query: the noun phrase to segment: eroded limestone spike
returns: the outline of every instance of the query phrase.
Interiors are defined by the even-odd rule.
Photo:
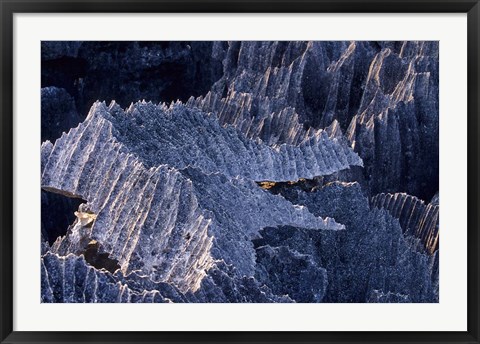
[[[215,119],[177,103],[168,108],[143,102],[131,106],[127,113],[113,105],[108,108],[102,103],[94,104],[86,120],[56,141],[54,145],[43,144],[43,151],[42,188],[87,200],[88,209],[83,205],[76,214],[78,220],[63,239],[56,242],[52,250],[62,255],[70,253],[83,254],[93,239],[98,243],[98,255],[105,254],[112,260],[116,261],[124,275],[137,271],[155,281],[172,283],[183,292],[196,290],[217,259],[237,264],[237,272],[242,275],[254,275],[254,250],[250,241],[265,226],[286,224],[310,228],[340,230],[345,228],[331,219],[323,219],[313,216],[306,208],[296,207],[282,197],[273,195],[259,188],[254,181],[261,177],[276,180],[295,178],[310,173],[316,174],[346,168],[353,162],[360,163],[355,154],[324,133],[307,144],[308,150],[282,144],[277,150],[246,138],[234,128],[222,128]],[[301,163],[306,157],[306,153],[313,163],[310,167]],[[198,136],[198,130],[206,132]]]
[[[394,194],[378,194],[371,199],[371,206],[386,209],[393,217],[397,218],[405,234],[418,238],[421,240],[427,252],[431,254],[438,250],[439,242],[439,205],[434,203],[427,204],[423,201],[414,196],[403,193],[398,193]]]

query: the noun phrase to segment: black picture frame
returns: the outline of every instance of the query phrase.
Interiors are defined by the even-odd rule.
[[[231,1],[205,0],[194,1],[190,0],[123,0],[119,1],[101,0],[66,1],[54,0],[0,0],[2,37],[0,41],[1,61],[1,81],[0,90],[1,118],[0,127],[1,137],[0,162],[0,253],[1,257],[0,272],[0,343],[195,343],[233,342],[238,343],[303,343],[312,342],[353,343],[357,342],[434,343],[479,343],[479,246],[479,214],[478,210],[479,180],[479,102],[479,28],[480,5],[478,0],[397,0],[393,1],[377,0],[360,1],[346,0],[235,0]],[[13,14],[26,12],[33,13],[89,13],[128,12],[132,13],[157,12],[171,13],[178,12],[216,13],[239,12],[271,12],[300,13],[304,12],[345,13],[420,13],[459,12],[468,14],[468,194],[468,330],[464,332],[25,332],[13,331],[13,198],[13,181],[14,177],[13,160]]]

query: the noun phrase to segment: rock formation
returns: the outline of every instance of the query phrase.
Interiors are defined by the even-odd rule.
[[[358,183],[333,182],[317,190],[309,193],[295,189],[284,195],[294,203],[306,206],[314,215],[331,217],[345,225],[346,231],[311,231],[306,229],[293,227],[267,228],[261,232],[262,238],[254,241],[256,247],[267,245],[274,247],[287,247],[302,254],[310,255],[314,261],[327,270],[328,286],[323,302],[372,302],[371,294],[376,292],[400,294],[408,296],[409,302],[438,302],[438,256],[437,252],[432,255],[417,251],[417,240],[409,235],[404,235],[400,223],[385,210],[376,208],[371,209],[369,204]]]
[[[229,264],[234,264],[239,273],[248,274],[254,272],[253,249],[250,241],[264,226],[286,224],[309,228],[340,230],[345,228],[330,219],[318,219],[307,211],[261,189],[255,184],[254,180],[287,180],[335,172],[348,167],[350,163],[362,163],[352,150],[323,135],[309,151],[284,145],[277,151],[258,142],[247,141],[236,129],[221,127],[214,118],[177,104],[170,108],[144,103],[136,103],[125,113],[113,103],[108,109],[103,103],[96,103],[85,121],[52,144],[47,140],[42,146],[42,189],[88,200],[88,212],[96,215],[90,222],[78,220],[65,236],[52,246],[52,251],[65,255],[72,252],[81,254],[91,240],[97,241],[102,251],[118,261],[123,272],[141,271],[155,281],[168,281],[184,291],[197,290],[205,273],[211,268],[214,259],[222,259]],[[88,218],[87,211],[80,209],[83,218]],[[300,164],[309,159],[310,165]]]
[[[439,213],[438,194],[438,42],[303,42],[42,42],[42,302],[438,302]]]
[[[371,202],[374,207],[382,208],[388,210],[391,215],[398,219],[405,234],[420,238],[426,250],[431,254],[437,250],[439,246],[439,211],[438,198],[435,198],[430,204],[426,204],[421,200],[413,196],[408,195],[404,193],[398,194],[379,194],[372,198]]]

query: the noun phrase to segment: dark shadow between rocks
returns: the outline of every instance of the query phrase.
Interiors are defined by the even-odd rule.
[[[48,241],[50,245],[60,236],[64,236],[66,233],[69,226],[73,223],[76,218],[74,213],[82,203],[86,203],[86,201],[80,198],[73,198],[63,194],[51,192],[42,189],[41,194],[41,228],[43,240]]]
[[[86,262],[98,269],[104,269],[110,272],[110,273],[114,273],[116,270],[120,269],[120,265],[118,264],[118,260],[113,259],[109,258],[109,253],[99,253],[99,245],[98,241],[92,240],[88,244],[83,254],[85,258]]]

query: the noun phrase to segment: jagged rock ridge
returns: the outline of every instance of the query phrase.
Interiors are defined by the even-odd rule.
[[[346,231],[314,231],[291,227],[267,228],[260,232],[262,237],[254,242],[257,249],[267,245],[273,247],[286,247],[301,254],[308,255],[327,271],[328,281],[327,290],[322,302],[377,302],[386,301],[384,295],[391,295],[392,301],[397,300],[392,294],[401,294],[410,302],[438,302],[438,250],[433,255],[416,250],[418,240],[408,235],[404,235],[398,220],[391,216],[387,210],[375,208],[371,209],[367,198],[362,192],[358,183],[347,183],[333,182],[313,192],[308,193],[295,189],[284,195],[292,202],[306,206],[311,212],[318,216],[331,216],[345,225]]]
[[[326,131],[318,131],[316,135],[298,146],[284,144],[273,148],[256,141],[246,139],[238,130],[229,126],[223,128],[215,118],[181,104],[173,104],[169,109],[164,105],[156,106],[150,103],[136,103],[125,112],[118,106],[112,103],[108,110],[100,103],[92,110],[113,124],[114,135],[127,142],[141,139],[142,144],[132,145],[131,149],[149,166],[164,164],[180,169],[190,166],[197,167],[206,173],[214,173],[219,172],[229,177],[241,177],[254,180],[289,181],[329,174],[348,168],[352,165],[362,166],[362,161],[347,145],[336,138],[330,138]],[[88,120],[96,120],[94,115]],[[158,152],[154,156],[153,151]]]
[[[117,99],[121,104],[143,98],[158,101],[184,100],[170,105],[139,102],[125,110],[114,104],[96,103],[85,122],[53,143],[42,144],[42,185],[44,190],[87,200],[76,212],[76,220],[54,244],[42,243],[42,297],[44,302],[159,302],[438,302],[438,196],[426,203],[438,189],[438,42],[216,42],[140,43],[82,42],[73,44],[50,44],[42,53],[42,86],[58,86],[59,100],[42,96],[42,116],[67,122],[76,114],[67,92],[73,96],[80,117],[95,99]],[[72,297],[71,290],[77,287],[74,275],[84,276],[85,266],[94,291]],[[42,242],[53,235],[42,228]],[[276,185],[267,192],[256,185]],[[45,95],[54,94],[45,88]]]
[[[402,193],[398,194],[381,194],[377,195],[371,199],[372,206],[388,210],[391,215],[398,219],[405,234],[420,238],[426,250],[431,254],[437,250],[439,245],[439,211],[438,200],[427,204],[418,198]]]
[[[297,144],[314,135],[316,131],[338,121],[341,128],[345,130],[352,146],[364,161],[366,167],[362,172],[371,195],[384,192],[404,192],[429,200],[438,190],[438,42],[231,42],[227,47],[219,43],[213,46],[215,56],[223,56],[224,76],[217,81],[207,95],[189,99],[188,104],[216,114],[222,124],[235,125],[249,137],[262,139],[269,146],[284,143]]]
[[[42,145],[42,187],[47,190],[82,198],[88,201],[88,210],[96,215],[95,221],[89,226],[79,221],[69,231],[66,237],[59,239],[52,247],[52,251],[65,255],[72,252],[81,254],[92,239],[100,244],[101,250],[117,260],[123,272],[141,271],[155,281],[167,281],[177,286],[183,291],[198,289],[201,281],[213,264],[214,259],[221,259],[230,264],[234,264],[239,274],[246,275],[254,273],[254,249],[250,241],[262,227],[281,224],[324,229],[339,230],[344,228],[333,220],[316,218],[303,207],[294,206],[279,196],[273,195],[261,189],[251,180],[229,176],[229,169],[221,169],[222,165],[214,165],[226,174],[188,167],[183,163],[170,160],[177,156],[158,146],[148,148],[148,142],[136,139],[137,133],[131,124],[150,129],[146,110],[157,110],[157,118],[152,118],[152,126],[161,117],[189,119],[187,110],[180,106],[171,108],[170,113],[161,113],[167,108],[146,104],[139,104],[126,114],[116,109],[111,115],[106,106],[97,102],[86,121],[64,135],[53,145],[48,141]],[[191,146],[181,154],[198,156],[192,139]],[[129,127],[133,138],[121,132],[120,123],[123,119],[123,127]],[[247,142],[236,132],[229,137],[242,143]],[[168,161],[184,169],[179,170],[160,163]],[[259,144],[245,146],[249,150],[258,149]],[[141,124],[137,122],[142,110],[145,116]],[[211,122],[211,118],[197,114],[196,120],[203,118]],[[175,132],[166,131],[165,135],[170,138]],[[165,130],[168,126],[158,126],[158,131]],[[224,130],[220,125],[212,128]],[[271,155],[279,154],[270,149]],[[192,126],[192,121],[183,124]],[[178,145],[182,142],[177,135]],[[262,166],[257,165],[260,174]]]

